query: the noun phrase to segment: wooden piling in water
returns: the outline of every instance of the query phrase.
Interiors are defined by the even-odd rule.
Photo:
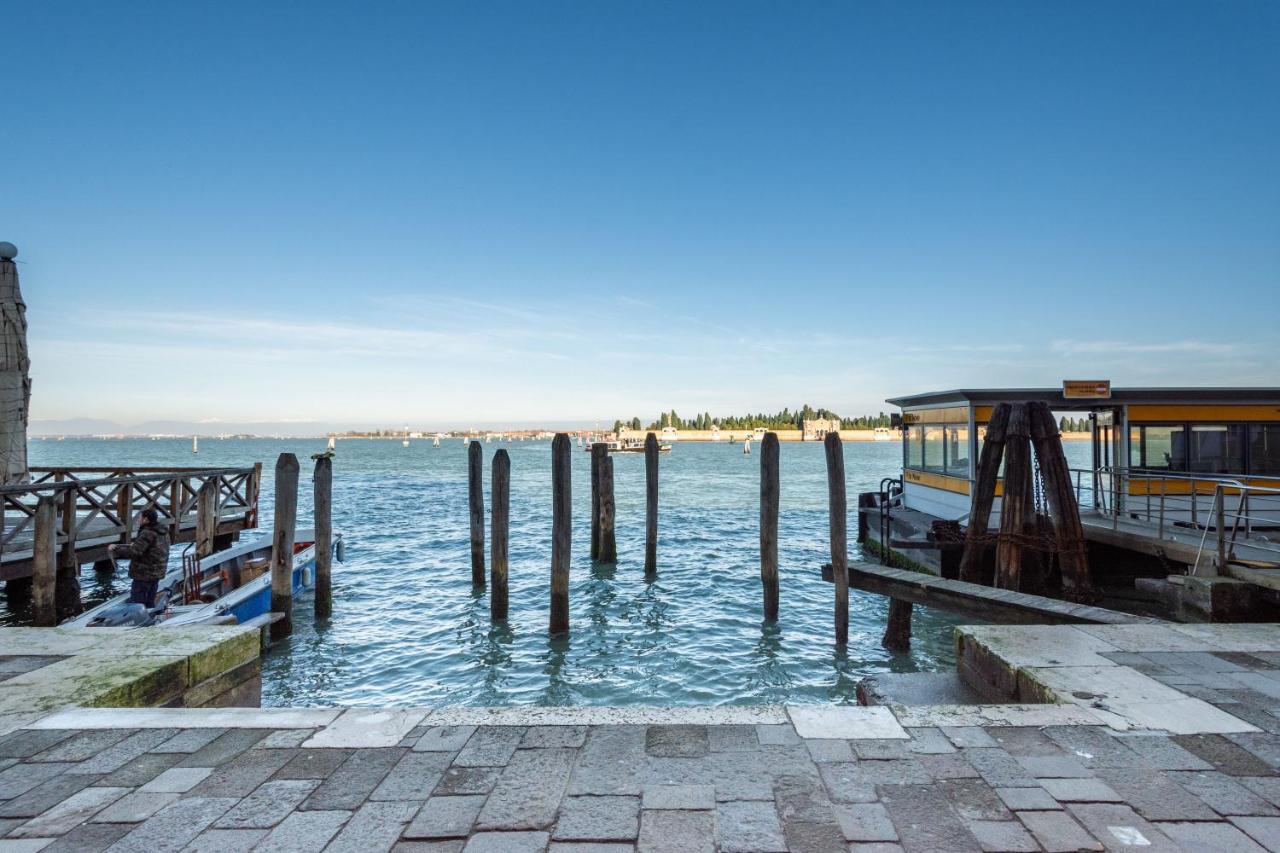
[[[316,561],[315,576],[314,612],[315,618],[328,618],[332,612],[331,572],[332,568],[332,457],[327,454],[318,454],[315,459],[313,478],[313,495]]]
[[[63,542],[58,551],[57,577],[55,587],[55,604],[58,621],[83,613],[79,580],[79,563],[76,553],[76,512],[77,494],[75,490],[67,490],[62,499],[60,528],[63,536]]]
[[[484,505],[482,475],[483,471],[482,448],[479,441],[472,440],[468,448],[468,490],[472,585],[482,589],[485,585],[484,528]]]
[[[206,480],[197,491],[197,511],[196,515],[195,552],[197,558],[208,557],[214,553],[214,541],[217,531],[218,512],[217,505],[217,484],[212,480]]]
[[[600,473],[600,543],[599,562],[613,564],[617,562],[617,551],[615,527],[616,523],[616,508],[614,488],[614,460],[606,455],[602,463]]]
[[[1000,538],[997,544],[995,584],[999,588],[1018,591],[1021,584],[1021,569],[1024,550],[1020,541],[1034,514],[1031,474],[1030,437],[1027,404],[1018,402],[1011,407],[1004,445],[1004,468],[1000,531]]]
[[[1030,433],[1040,465],[1046,502],[1054,526],[1056,546],[1058,550],[1064,591],[1071,597],[1088,598],[1094,593],[1088,565],[1087,548],[1069,468],[1062,446],[1059,431],[1047,404],[1041,402],[1030,404]]]
[[[506,449],[498,449],[494,455],[491,467],[491,576],[490,605],[491,621],[500,622],[508,619],[508,558],[509,524],[510,459]]]
[[[826,434],[824,441],[827,465],[829,492],[829,519],[831,558],[835,596],[834,621],[836,645],[848,645],[848,572],[847,549],[847,512],[845,470],[842,445],[838,432],[832,431]]]
[[[270,631],[272,640],[288,637],[292,631],[294,542],[296,521],[299,466],[296,456],[291,453],[282,453],[278,458],[275,469],[275,499],[273,537],[271,557],[271,611],[283,614],[283,618],[272,623]]]
[[[605,444],[597,442],[592,444],[590,448],[591,460],[590,479],[591,485],[591,534],[590,557],[593,561],[599,559],[601,548],[601,505],[600,482],[601,472],[604,462],[608,457],[607,448]]]
[[[645,438],[646,498],[646,520],[645,575],[648,579],[656,576],[657,570],[656,556],[658,523],[657,519],[658,505],[659,444],[656,435],[650,431]]]
[[[958,580],[973,583],[991,583],[984,573],[983,558],[986,549],[986,537],[999,474],[1000,463],[1004,452],[1005,435],[1011,406],[1007,403],[999,403],[993,409],[980,453],[964,547],[958,572]]]
[[[912,602],[895,598],[890,598],[885,632],[882,639],[882,647],[892,651],[906,651],[910,649],[911,643],[913,606]]]
[[[32,624],[37,627],[52,627],[57,624],[56,609],[56,584],[57,562],[56,548],[57,526],[57,500],[51,496],[40,496],[37,501],[34,518],[32,597]]]
[[[760,463],[760,569],[762,585],[764,620],[774,621],[778,618],[779,602],[778,561],[778,537],[780,485],[779,476],[779,445],[776,433],[768,431],[761,442]]]
[[[552,449],[553,532],[551,562],[550,606],[549,633],[553,636],[567,634],[569,630],[569,570],[570,566],[572,510],[571,497],[571,445],[567,434],[558,433],[553,441]]]

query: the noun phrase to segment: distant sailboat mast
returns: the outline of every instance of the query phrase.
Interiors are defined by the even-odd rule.
[[[409,434],[409,429],[408,425],[405,425],[404,432],[404,437],[402,441],[402,446],[406,448],[410,446]]]
[[[326,450],[331,452],[335,450],[335,436],[329,436],[327,441]]]
[[[193,435],[192,444],[192,454],[198,454],[199,450],[198,439],[198,435]]]

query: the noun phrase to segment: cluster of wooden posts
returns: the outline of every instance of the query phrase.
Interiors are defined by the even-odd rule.
[[[552,495],[553,513],[549,632],[553,636],[569,632],[568,582],[571,547],[571,444],[567,434],[559,433],[552,442]],[[848,644],[848,607],[847,510],[843,449],[838,433],[828,433],[825,443],[829,490],[830,545],[835,587],[834,633],[837,645]],[[776,621],[779,611],[778,557],[779,481],[779,442],[775,433],[765,434],[760,452],[760,570],[765,620]],[[508,615],[508,563],[510,460],[505,449],[496,450],[491,467],[492,525],[489,581],[492,622],[505,621]],[[613,461],[604,443],[591,446],[591,559],[604,563],[617,563]],[[479,589],[485,586],[483,459],[480,442],[472,440],[468,452],[468,483],[472,584]],[[652,580],[657,574],[659,444],[654,432],[645,439],[646,507],[644,574]],[[911,604],[906,604],[908,637]]]
[[[271,612],[276,615],[270,629],[272,640],[288,637],[293,631],[293,567],[299,472],[299,462],[293,453],[281,453],[275,466],[275,500],[273,538],[270,565],[271,587]],[[316,618],[326,618],[332,613],[332,453],[314,455],[313,491],[315,565],[314,582],[314,614]]]

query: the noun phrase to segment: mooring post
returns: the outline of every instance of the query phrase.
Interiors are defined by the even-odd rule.
[[[771,621],[777,620],[779,607],[778,554],[779,493],[779,442],[775,432],[767,432],[761,444],[760,463],[760,567],[763,594],[764,619]]]
[[[1059,432],[1047,403],[1034,403],[1031,408],[1030,431],[1041,469],[1046,500],[1054,527],[1056,544],[1059,549],[1063,588],[1070,596],[1089,597],[1093,588],[1088,565],[1087,548],[1075,493],[1072,487],[1070,472],[1062,446]]]
[[[206,480],[197,491],[197,499],[195,551],[197,558],[203,558],[214,554],[214,541],[217,531],[218,512],[217,507],[217,484],[212,480]]]
[[[328,618],[332,612],[331,572],[332,568],[332,456],[319,453],[316,457],[313,477],[314,499],[314,516],[316,565],[315,578],[314,613],[315,618]]]
[[[1019,541],[1034,511],[1031,484],[1030,435],[1027,404],[1018,402],[1011,407],[1004,445],[1004,469],[1000,524],[1000,537],[997,545],[995,587],[1016,591],[1020,589],[1023,548]]]
[[[491,574],[492,578],[490,596],[491,622],[505,621],[508,616],[508,566],[510,459],[506,449],[498,449],[494,455],[491,468],[491,523],[492,527],[491,542]]]
[[[913,606],[912,602],[894,598],[890,598],[885,632],[882,641],[882,647],[892,651],[906,651],[910,649],[911,641]]]
[[[482,476],[483,466],[481,442],[473,439],[468,446],[468,468],[471,570],[473,587],[483,588],[485,584],[484,530],[484,505]]]
[[[600,474],[600,545],[599,562],[612,564],[617,562],[617,551],[615,527],[616,519],[616,507],[614,489],[614,472],[613,459],[606,455],[601,465]]]
[[[551,563],[551,581],[549,633],[553,636],[567,634],[569,630],[569,576],[571,545],[571,446],[567,433],[558,433],[553,441],[552,450],[553,532]]]
[[[83,611],[79,578],[79,564],[76,552],[76,515],[77,493],[74,487],[64,491],[61,503],[61,527],[63,542],[58,552],[58,562],[55,595],[57,616],[59,620],[78,615]]]
[[[32,622],[35,627],[52,627],[57,624],[55,595],[57,563],[56,549],[57,525],[57,500],[51,496],[40,496],[37,501],[34,520],[32,608]]]
[[[824,438],[829,490],[829,520],[831,559],[835,592],[835,638],[837,645],[846,645],[848,640],[848,573],[847,550],[847,514],[845,472],[842,444],[838,431],[829,431]]]
[[[998,403],[993,409],[986,431],[978,462],[976,482],[974,486],[965,541],[958,573],[958,580],[973,583],[989,583],[984,571],[983,560],[986,549],[986,537],[998,479],[1000,463],[1004,452],[1005,435],[1011,407],[1008,403]]]
[[[271,555],[271,610],[284,615],[272,624],[270,633],[273,640],[288,637],[292,632],[294,542],[295,536],[299,466],[296,456],[291,453],[280,453],[275,468],[275,503],[272,550]]]
[[[645,575],[648,579],[656,576],[657,570],[658,498],[659,448],[657,437],[653,432],[648,432],[645,441],[646,496],[646,520]]]
[[[591,491],[591,537],[590,556],[593,561],[599,559],[601,550],[601,486],[600,481],[604,460],[608,459],[607,447],[604,443],[596,442],[591,445],[591,467],[590,471]]]

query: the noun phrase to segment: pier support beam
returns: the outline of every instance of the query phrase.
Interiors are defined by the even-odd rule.
[[[283,618],[272,623],[270,631],[272,640],[288,637],[292,632],[294,549],[299,471],[299,462],[293,453],[282,453],[278,458],[275,469],[275,501],[273,535],[270,570],[271,574],[271,611],[283,614]]]
[[[835,641],[838,646],[846,646],[848,641],[848,572],[847,549],[847,512],[845,470],[842,445],[838,431],[827,432],[824,442],[826,456],[829,491],[829,520],[831,560],[835,593],[834,621]]]
[[[890,598],[885,632],[882,641],[882,647],[892,651],[908,651],[911,646],[913,603],[909,601],[896,598]]]
[[[572,510],[571,497],[571,445],[567,434],[558,433],[553,441],[552,449],[553,532],[551,562],[550,606],[549,632],[553,637],[569,633],[569,570],[570,566]]]
[[[598,561],[602,563],[617,564],[617,551],[615,525],[616,521],[616,506],[614,490],[614,460],[606,455],[601,465],[600,474],[600,548]]]
[[[494,455],[491,467],[491,581],[490,600],[491,622],[503,622],[508,618],[508,569],[510,466],[510,457],[505,449],[498,449]]]
[[[1090,599],[1094,594],[1087,558],[1087,548],[1075,493],[1072,487],[1070,472],[1062,446],[1059,432],[1047,403],[1032,403],[1030,410],[1030,433],[1040,464],[1046,501],[1054,525],[1056,546],[1059,552],[1063,587],[1068,596],[1080,600]]]
[[[780,485],[779,476],[779,445],[776,433],[768,432],[763,438],[760,456],[760,565],[763,599],[763,616],[766,621],[777,621],[779,604],[778,561],[778,534]]]
[[[645,441],[646,496],[646,519],[645,576],[650,579],[657,576],[657,561],[656,557],[658,524],[658,494],[659,448],[657,437],[653,432],[648,432]]]
[[[40,496],[37,501],[34,518],[32,610],[32,624],[37,627],[54,627],[57,623],[55,597],[57,562],[56,548],[57,522],[57,510],[56,499],[51,496]]]
[[[57,577],[55,591],[56,608],[58,621],[76,616],[83,612],[79,579],[79,563],[76,553],[76,509],[77,495],[74,490],[68,490],[61,499],[61,529],[64,541],[58,551]]]
[[[484,507],[482,474],[483,464],[481,443],[473,439],[468,446],[468,490],[472,586],[482,589],[485,585],[484,530]]]
[[[604,462],[608,457],[606,444],[597,442],[592,444],[590,449],[591,459],[590,479],[591,485],[591,535],[590,558],[594,561],[599,559],[601,548],[601,488],[600,479]]]
[[[198,558],[208,557],[214,553],[214,542],[216,535],[218,518],[217,497],[217,485],[213,480],[206,480],[197,492],[197,512],[196,516],[195,553]]]
[[[999,403],[994,407],[986,432],[979,458],[976,482],[974,486],[964,547],[958,572],[958,579],[965,582],[990,584],[990,579],[984,576],[983,559],[986,548],[986,537],[998,479],[1000,462],[1003,456],[1005,436],[1010,410],[1009,403]]]
[[[332,568],[332,458],[328,453],[316,455],[313,478],[315,545],[316,560],[315,575],[314,616],[318,618],[328,618],[332,612],[331,572]]]
[[[1024,535],[1034,516],[1034,505],[1030,450],[1030,434],[1027,403],[1016,403],[1011,408],[1005,440],[1003,489],[1001,514],[1000,537],[997,546],[995,585],[999,588],[1017,591],[1021,585],[1021,573],[1024,550],[1018,539]]]

